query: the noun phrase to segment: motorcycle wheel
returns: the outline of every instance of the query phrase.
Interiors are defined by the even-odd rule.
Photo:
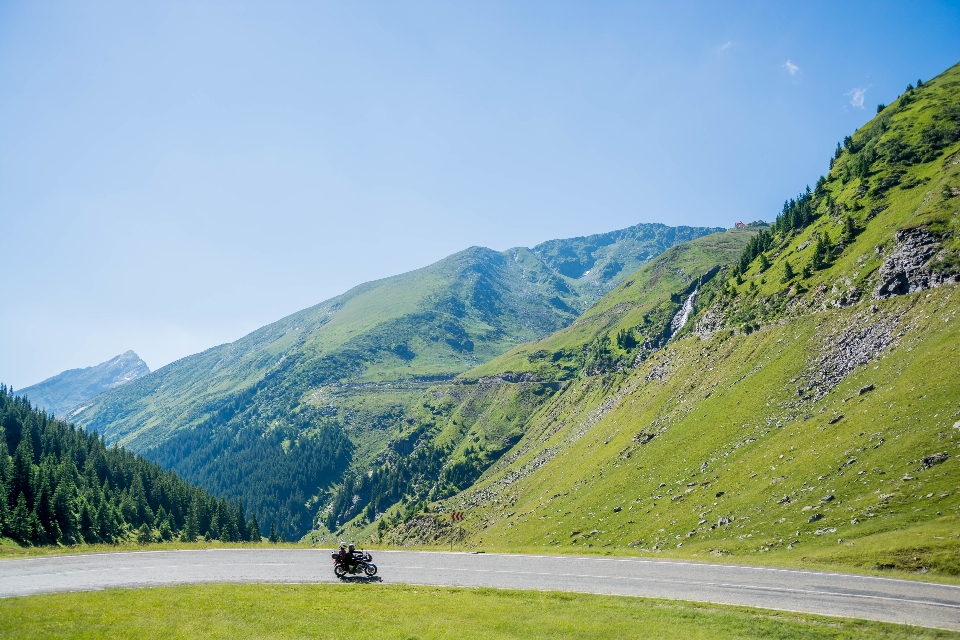
[[[377,566],[369,562],[364,568],[364,572],[367,577],[372,577],[376,575],[377,571]]]
[[[342,564],[337,564],[334,568],[334,572],[337,578],[342,579],[346,576],[346,569]]]

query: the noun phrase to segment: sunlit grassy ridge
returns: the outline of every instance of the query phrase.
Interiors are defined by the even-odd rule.
[[[372,585],[204,585],[35,596],[0,600],[0,636],[33,639],[39,638],[161,637],[166,638],[388,638],[592,638],[655,637],[712,638],[956,638],[951,632],[888,624],[732,607],[623,597],[481,589],[453,589]]]

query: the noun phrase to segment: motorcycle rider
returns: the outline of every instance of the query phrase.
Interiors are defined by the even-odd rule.
[[[349,562],[351,555],[348,551],[348,547],[346,543],[341,543],[338,552],[338,561],[345,567],[349,567]]]
[[[356,566],[361,559],[361,555],[357,552],[354,544],[349,544],[348,549],[348,566],[352,571]]]

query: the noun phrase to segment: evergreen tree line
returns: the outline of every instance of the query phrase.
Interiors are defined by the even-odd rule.
[[[328,417],[311,416],[290,426],[263,430],[239,420],[227,425],[214,419],[196,428],[178,433],[156,449],[144,453],[153,460],[177,472],[183,477],[217,494],[236,498],[276,528],[278,536],[297,539],[312,528],[315,507],[311,499],[341,476],[349,464],[352,444],[337,421]]]
[[[178,538],[191,541],[201,537],[229,541],[261,540],[260,529],[256,515],[247,520],[242,501],[230,502],[189,484],[174,473],[116,446],[110,447],[95,433],[88,433],[32,407],[27,399],[13,395],[8,387],[0,384],[0,532],[22,543],[38,545],[106,542],[114,543],[135,538],[141,543]]]
[[[347,474],[342,485],[335,493],[327,509],[322,515],[323,522],[332,532],[363,511],[366,521],[372,521],[391,506],[405,499],[419,500],[425,498],[429,489],[435,487],[448,460],[451,449],[430,444],[371,471],[363,474]],[[457,478],[468,486],[474,475],[469,473],[470,478]],[[436,498],[447,497],[444,493],[431,497]]]
[[[842,211],[833,201],[826,189],[826,180],[822,175],[814,192],[808,187],[797,198],[786,200],[780,213],[768,229],[762,230],[750,239],[733,271],[738,283],[742,282],[741,277],[755,260],[759,260],[760,273],[766,271],[771,264],[766,254],[770,250],[782,245],[792,234],[805,228],[811,224],[825,211],[831,212]],[[801,272],[803,278],[811,277],[813,271],[827,267],[835,252],[839,247],[834,244],[828,232],[814,234],[814,251],[808,264],[804,265]],[[843,222],[843,227],[840,238],[841,243],[847,244],[853,240],[860,230],[851,215],[845,215]],[[789,262],[785,262],[781,281],[785,283],[796,277],[797,273]]]

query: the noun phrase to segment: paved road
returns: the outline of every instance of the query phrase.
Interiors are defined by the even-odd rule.
[[[882,578],[799,570],[632,558],[610,558],[396,551],[374,551],[374,560],[384,583],[549,590],[663,598],[738,605],[868,619],[960,630],[960,587]],[[270,582],[289,583],[336,582],[328,549],[219,549],[207,550],[138,552],[42,557],[0,561],[0,598],[43,593],[210,582]]]

